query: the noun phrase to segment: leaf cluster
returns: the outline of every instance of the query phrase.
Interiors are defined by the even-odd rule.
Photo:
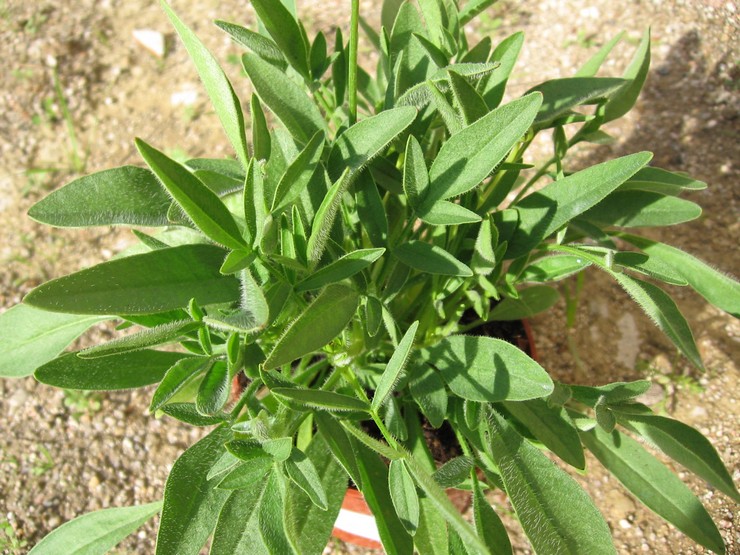
[[[555,283],[593,267],[612,276],[693,364],[703,366],[688,323],[660,283],[689,286],[724,311],[740,315],[740,285],[687,253],[638,235],[636,228],[673,225],[699,217],[700,208],[679,194],[706,186],[699,181],[648,165],[652,154],[641,152],[571,172],[567,152],[578,143],[610,140],[602,126],[626,113],[636,101],[650,63],[648,31],[622,78],[596,76],[616,40],[610,42],[573,77],[546,81],[508,102],[503,93],[524,39],[518,32],[494,46],[489,38],[470,44],[463,26],[494,0],[384,1],[381,30],[373,30],[354,10],[348,42],[341,32],[310,38],[291,1],[251,0],[260,24],[257,30],[218,20],[217,25],[244,48],[243,67],[254,90],[247,117],[230,81],[198,38],[164,1],[163,7],[188,51],[236,155],[231,159],[198,158],[180,164],[141,138],[135,141],[145,167],[123,166],[79,178],[36,204],[29,214],[38,221],[61,227],[112,225],[155,228],[154,234],[134,230],[140,244],[118,258],[42,284],[0,319],[4,375],[29,375],[53,387],[106,390],[155,385],[150,411],[213,430],[176,460],[165,488],[157,547],[158,555],[198,553],[211,536],[211,553],[320,553],[328,540],[348,482],[360,489],[373,512],[387,553],[506,553],[512,550],[505,528],[484,494],[488,489],[504,490],[536,552],[614,553],[608,526],[583,489],[543,453],[545,449],[577,469],[585,469],[585,450],[592,452],[635,496],[698,543],[720,554],[725,550],[719,532],[697,497],[633,437],[643,438],[737,502],[740,496],[715,450],[699,432],[675,420],[654,414],[636,401],[647,381],[590,387],[559,384],[530,356],[502,339],[467,334],[492,321],[524,319],[550,308],[560,299]],[[66,524],[34,548],[34,553],[60,552],[70,534],[82,534],[101,545],[112,545],[160,508],[159,504],[90,515]],[[93,323],[111,319],[133,332],[83,351],[58,354]],[[424,439],[424,428],[451,428],[462,454],[438,468]],[[527,149],[542,131],[552,131],[553,159],[534,168]],[[356,62],[359,26],[377,51],[378,66],[370,73]],[[445,493],[446,487],[468,490],[473,498],[473,524],[463,519]]]

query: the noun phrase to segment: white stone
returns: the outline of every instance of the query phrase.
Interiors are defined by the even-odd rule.
[[[135,29],[132,33],[135,41],[141,46],[158,58],[163,58],[165,54],[165,38],[163,34],[157,31],[146,29]]]

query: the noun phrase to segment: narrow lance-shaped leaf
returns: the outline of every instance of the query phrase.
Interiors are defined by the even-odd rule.
[[[498,467],[508,496],[535,551],[543,553],[571,553],[612,554],[616,553],[608,526],[588,495],[573,479],[515,431],[507,421],[494,411],[490,409],[483,435],[486,448]]]
[[[321,204],[316,212],[312,225],[311,232],[307,242],[307,250],[306,257],[312,270],[320,260],[326,247],[327,242],[344,194],[351,182],[350,168],[346,168],[340,177],[329,189]]]
[[[390,461],[389,470],[389,490],[393,505],[400,520],[403,525],[410,534],[414,535],[418,527],[420,514],[419,500],[414,482],[406,467],[405,462],[401,459]]]
[[[715,449],[706,437],[695,429],[677,420],[653,414],[633,414],[628,411],[621,411],[618,406],[613,409],[618,413],[619,420],[625,422],[642,436],[673,459],[702,478],[740,504],[740,496],[730,475]]]
[[[221,29],[230,35],[233,40],[239,44],[248,48],[264,60],[281,69],[287,68],[287,63],[280,49],[274,41],[266,36],[239,25],[233,23],[217,20],[213,23]]]
[[[542,98],[540,94],[534,93],[500,107],[453,136],[442,146],[429,171],[430,183],[429,192],[423,202],[422,209],[431,206],[436,201],[460,195],[476,187],[504,158],[509,151],[525,133],[532,123],[539,108]]]
[[[180,353],[148,350],[143,350],[90,359],[82,359],[74,353],[68,353],[41,366],[35,371],[34,376],[39,382],[65,389],[98,390],[111,390],[136,388],[159,382],[168,369],[186,356]]]
[[[259,537],[258,518],[259,507],[267,480],[265,478],[266,470],[255,476],[255,480],[247,487],[231,492],[219,515],[217,524],[214,532],[210,555],[235,555],[248,552],[255,555],[268,555],[268,551]]]
[[[322,510],[327,510],[328,506],[328,502],[325,491],[322,484],[315,466],[312,462],[303,452],[294,447],[290,456],[284,463],[284,468],[289,478],[301,489],[308,495],[313,503]]]
[[[433,274],[468,277],[472,276],[473,274],[469,267],[458,260],[451,254],[440,247],[418,240],[414,240],[397,246],[393,252],[394,256],[404,264],[419,271]]]
[[[611,51],[622,38],[625,32],[621,32],[608,42],[581,67],[573,77],[591,77],[595,75]]]
[[[224,452],[223,444],[232,437],[232,432],[227,428],[220,427],[191,447],[175,462],[166,482],[162,515],[157,538],[156,555],[197,555],[216,525],[219,512],[229,496],[229,491],[216,489],[217,478],[207,481],[207,475],[211,467],[217,462]]]
[[[309,78],[308,55],[305,41],[295,18],[282,2],[270,0],[253,0],[252,4],[261,21],[282,52],[293,67],[305,78]]]
[[[499,106],[503,98],[508,79],[513,69],[524,41],[524,34],[521,32],[517,32],[508,37],[498,44],[491,55],[490,62],[500,62],[500,67],[488,79],[482,94],[489,108],[493,109]]]
[[[207,236],[217,242],[234,249],[245,248],[246,243],[231,214],[215,193],[209,189],[187,169],[164,154],[140,139],[136,139],[137,148],[144,159],[163,185],[198,228]]]
[[[418,141],[412,133],[408,138],[406,146],[403,179],[403,189],[410,206],[415,209],[421,202],[428,192],[429,182],[428,170],[425,161],[424,154]]]
[[[69,555],[103,555],[115,547],[119,542],[132,533],[153,516],[158,513],[162,506],[162,501],[136,506],[105,509],[85,514],[70,521],[55,529],[34,546],[28,555],[56,555],[62,553]]]
[[[692,334],[687,322],[670,296],[657,286],[622,273],[609,272],[614,278],[641,307],[644,311],[686,357],[699,369],[704,369],[703,364]]]
[[[282,122],[294,138],[304,145],[318,132],[325,130],[325,123],[318,108],[302,89],[284,73],[256,55],[247,53],[243,55],[242,62],[246,71],[260,98]]]
[[[725,554],[725,549],[723,539],[703,505],[684,483],[657,459],[631,438],[615,430],[610,434],[603,431],[597,426],[589,431],[580,433],[585,445],[614,476],[645,505],[697,542],[718,554]]]
[[[365,402],[351,396],[330,391],[307,389],[278,387],[270,390],[276,395],[299,403],[308,407],[333,411],[367,411],[369,408]]]
[[[450,82],[453,94],[462,117],[466,125],[469,125],[480,119],[489,113],[488,107],[483,99],[473,86],[464,78],[454,71],[448,70]]]
[[[258,518],[260,534],[268,552],[273,555],[297,555],[296,548],[291,543],[286,534],[285,524],[283,516],[284,497],[285,487],[284,479],[280,473],[272,472],[268,477],[266,488],[260,505]]]
[[[318,270],[297,284],[294,291],[299,292],[317,289],[329,284],[338,282],[358,273],[368,267],[385,253],[385,248],[373,248],[371,249],[360,249],[347,254],[328,265]]]
[[[519,291],[519,298],[506,298],[496,305],[491,311],[489,317],[492,320],[500,320],[504,321],[521,320],[525,318],[529,318],[548,309],[558,302],[561,297],[559,291],[553,288],[545,285],[535,285]]]
[[[175,342],[185,335],[198,329],[202,324],[189,320],[180,320],[151,328],[82,350],[77,355],[82,358],[91,358],[102,357],[120,353],[134,351]]]
[[[33,290],[24,299],[25,303],[46,310],[82,314],[150,314],[185,307],[194,297],[200,306],[216,303],[232,302],[239,297],[239,283],[233,277],[220,275],[219,268],[225,254],[223,249],[204,243],[167,248],[109,261],[61,278],[49,281]]]
[[[182,22],[165,1],[161,0],[162,7],[182,40],[203,82],[218,117],[242,164],[246,167],[249,156],[245,132],[244,119],[239,100],[236,95],[231,84],[216,60],[191,30]]]
[[[250,108],[252,131],[252,140],[253,158],[257,160],[269,160],[271,149],[271,139],[265,116],[258,95],[252,95],[250,102]]]
[[[349,287],[338,284],[327,287],[288,328],[285,333],[278,341],[264,363],[264,368],[268,370],[291,362],[307,354],[317,351],[342,332],[354,315],[359,303],[359,295]]]
[[[604,110],[604,122],[612,121],[621,117],[628,112],[633,107],[646,80],[648,75],[651,58],[650,47],[651,36],[650,29],[647,29],[644,34],[636,52],[632,60],[622,76],[629,81],[620,89],[614,93],[606,104]]]
[[[417,113],[414,108],[406,106],[383,111],[379,114],[362,120],[351,127],[338,137],[330,154],[328,166],[331,179],[336,179],[345,167],[349,168],[351,174],[358,172],[377,156],[382,153],[395,138],[412,124]]]
[[[316,133],[304,149],[285,171],[277,186],[271,209],[273,214],[285,208],[303,193],[317,167],[324,145],[324,133]]]
[[[30,375],[40,366],[53,359],[75,339],[87,330],[91,325],[105,319],[97,316],[85,316],[48,312],[23,304],[19,304],[0,314],[0,335],[3,339],[0,349],[0,377],[24,377]]]
[[[422,364],[422,370],[417,369],[413,370],[416,374],[412,379],[409,385],[412,396],[424,415],[429,421],[434,428],[440,427],[443,423],[447,414],[448,396],[443,380],[428,364]]]
[[[697,258],[674,247],[637,236],[624,234],[620,236],[640,249],[651,257],[655,258],[668,265],[676,271],[701,295],[711,303],[740,319],[740,283],[728,276],[723,274]]]
[[[226,404],[228,400],[230,392],[230,378],[227,364],[223,361],[217,361],[206,373],[200,385],[196,399],[196,408],[198,412],[204,415],[213,415],[219,412]]]
[[[652,156],[650,152],[641,152],[605,162],[580,171],[552,183],[535,193],[528,195],[515,206],[519,216],[519,224],[514,234],[509,241],[506,258],[513,259],[527,253],[541,241],[555,232],[572,219],[594,206],[649,162]]]
[[[550,80],[534,87],[526,92],[530,93],[536,91],[543,93],[543,101],[534,123],[538,128],[545,127],[555,119],[576,107],[594,102],[596,99],[605,97],[625,84],[624,79],[592,77],[571,77],[566,78]]]
[[[77,179],[50,194],[32,206],[27,214],[34,220],[54,226],[67,227],[79,227],[113,225],[119,224],[149,226],[168,226],[167,211],[170,204],[170,199],[153,174],[146,169],[133,166],[124,166],[94,173]]]
[[[324,412],[316,412],[314,416],[322,436],[333,455],[359,489],[362,489],[362,480],[357,463],[356,455],[348,436],[344,430],[331,415]]]
[[[269,317],[269,305],[262,290],[248,270],[243,270],[240,275],[242,289],[241,293],[240,306],[236,311],[224,314],[213,313],[204,317],[203,321],[210,327],[225,331],[244,333],[253,333],[266,327]]]
[[[473,481],[474,488],[473,491],[473,512],[475,525],[477,533],[483,540],[489,549],[492,555],[507,555],[512,553],[512,546],[506,530],[500,518],[496,513],[491,505],[485,497],[478,481],[474,476]]]
[[[618,191],[614,192],[601,202],[579,217],[604,227],[610,226],[631,227],[670,226],[690,221],[699,217],[702,211],[700,206],[688,200],[653,192],[637,190]]]
[[[196,375],[205,370],[213,363],[213,359],[205,357],[191,357],[181,359],[168,369],[161,382],[153,394],[149,410],[153,412],[158,410],[169,400],[187,385]]]
[[[411,325],[400,342],[390,359],[379,381],[371,404],[372,410],[377,411],[386,399],[392,392],[400,377],[408,361],[419,322],[415,321]]]

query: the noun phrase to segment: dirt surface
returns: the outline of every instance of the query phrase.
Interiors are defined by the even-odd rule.
[[[138,161],[132,139],[136,135],[173,154],[220,156],[230,152],[194,71],[156,2],[147,0],[0,1],[0,220],[0,311],[18,302],[35,284],[111,257],[131,242],[130,232],[109,228],[87,231],[57,230],[37,225],[24,215],[32,203],[77,175]],[[474,31],[493,34],[494,42],[519,29],[528,37],[509,91],[513,96],[548,78],[571,75],[600,45],[623,29],[627,36],[604,74],[619,76],[646,25],[652,25],[653,63],[647,86],[634,113],[609,127],[617,143],[581,151],[569,168],[640,150],[655,151],[654,165],[688,173],[709,183],[709,189],[690,195],[705,208],[703,217],[665,235],[655,230],[651,235],[686,249],[728,273],[740,276],[738,205],[738,44],[740,21],[735,2],[715,0],[544,0],[521,2],[503,0],[484,16]],[[83,395],[40,386],[30,379],[0,382],[0,551],[23,554],[51,529],[73,517],[95,509],[149,502],[159,498],[173,460],[203,432],[147,416],[149,390]],[[740,475],[738,382],[740,324],[684,289],[673,292],[694,330],[708,372],[701,374],[680,358],[618,286],[599,275],[589,273],[579,304],[575,328],[567,330],[563,306],[533,322],[541,363],[562,381],[597,384],[649,376],[655,381],[648,403],[698,428],[709,437],[738,482]],[[703,553],[696,545],[646,510],[589,458],[587,474],[577,477],[606,516],[620,553]],[[229,0],[173,1],[174,7],[224,63],[243,101],[251,91],[234,61],[239,51],[209,21],[219,18],[240,22],[253,20],[248,3]],[[740,525],[737,508],[724,496],[681,471],[718,524],[731,554],[740,552]],[[348,21],[349,1],[299,1],[310,28],[330,29],[338,21]],[[132,39],[134,29],[153,29],[167,35],[168,54],[160,60]],[[152,522],[116,548],[118,553],[152,553],[156,527]],[[376,21],[379,2],[365,1],[361,11]],[[512,536],[518,552],[529,553],[521,532]],[[509,509],[503,497],[492,497],[499,509]],[[535,154],[543,159],[550,154],[543,148]],[[336,544],[337,554],[349,549]]]

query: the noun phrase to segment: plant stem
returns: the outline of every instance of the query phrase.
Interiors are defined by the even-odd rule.
[[[349,123],[351,127],[357,120],[357,67],[359,33],[359,0],[352,0],[351,22],[349,52],[349,74],[348,78],[349,108]]]

